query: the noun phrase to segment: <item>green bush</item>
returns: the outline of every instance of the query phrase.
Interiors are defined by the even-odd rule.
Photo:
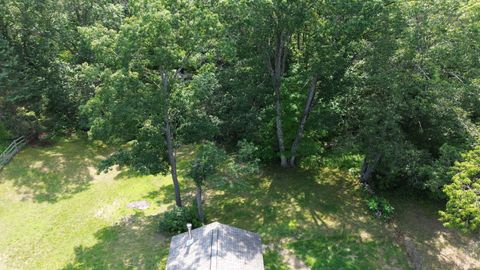
[[[160,230],[165,232],[178,234],[187,231],[186,223],[191,223],[193,228],[201,227],[202,225],[196,214],[194,207],[179,207],[175,206],[172,210],[165,212],[160,221],[159,226]]]
[[[5,126],[1,123],[0,124],[0,139],[9,139],[11,138],[11,134],[10,133]]]
[[[0,153],[3,149],[4,148],[8,146],[8,145],[11,141],[11,137],[12,137],[10,133],[1,122],[0,124]]]
[[[245,140],[238,141],[237,146],[239,149],[237,154],[237,158],[239,162],[247,163],[248,162],[253,162],[257,163],[259,162],[258,153],[258,147],[254,144],[244,139]]]
[[[375,196],[372,196],[372,197],[366,200],[366,202],[368,210],[374,214],[376,218],[382,219],[384,221],[388,221],[392,219],[394,214],[394,207],[384,198],[379,197]]]
[[[457,228],[465,232],[474,232],[480,230],[480,146],[476,146],[474,149],[462,155],[463,161],[456,163],[454,167],[455,174],[452,178],[452,183],[445,186],[443,190],[448,198],[445,211],[440,211],[441,219],[445,226],[450,227]]]
[[[423,188],[429,190],[431,195],[436,199],[446,199],[446,195],[443,191],[444,186],[451,183],[454,172],[452,168],[455,162],[461,158],[460,151],[462,150],[459,148],[445,144],[440,147],[440,156],[430,164],[421,167],[420,172],[420,176],[425,179],[423,186]]]

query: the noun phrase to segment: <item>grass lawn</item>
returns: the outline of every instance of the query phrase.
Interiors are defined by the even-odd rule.
[[[365,209],[359,188],[348,173],[338,169],[324,168],[315,174],[311,172],[274,169],[266,170],[246,188],[217,192],[209,196],[207,211],[221,222],[252,230],[261,234],[264,244],[273,244],[278,249],[290,249],[312,269],[409,269],[406,258],[400,247],[396,244],[382,223],[371,218]],[[285,266],[277,266],[273,260],[272,265],[267,265],[267,269],[280,269]],[[267,261],[276,258],[275,254],[268,254]]]
[[[171,183],[167,177],[127,177],[125,173],[111,172],[107,174],[97,175],[94,166],[96,162],[104,156],[107,150],[88,145],[81,141],[64,141],[52,147],[30,147],[18,154],[0,174],[0,269],[156,269],[164,263],[168,251],[167,240],[155,232],[155,221],[150,216],[166,209],[167,205],[159,205],[146,196],[151,192]],[[129,202],[141,199],[146,199],[152,202],[151,207],[145,211],[144,215],[134,220],[122,221],[122,217],[134,214],[134,210],[126,209],[125,205]]]
[[[112,171],[106,174],[96,175],[95,165],[110,151],[77,139],[62,141],[51,147],[30,147],[22,151],[0,174],[0,269],[164,269],[170,236],[157,232],[158,215],[170,207],[174,201],[171,181],[168,176],[136,176],[126,171]],[[389,228],[366,212],[360,190],[353,176],[345,169],[327,166],[314,171],[265,169],[257,176],[239,184],[207,189],[206,212],[209,220],[216,221],[257,232],[262,236],[262,241],[271,248],[264,255],[266,269],[289,269],[282,252],[287,250],[313,269],[409,269],[406,252]],[[148,200],[152,206],[144,211],[127,209],[125,204],[137,200]],[[193,188],[189,181],[182,180],[184,202],[190,202],[193,197]],[[422,231],[418,229],[410,229],[402,212],[401,227],[409,231],[412,237],[420,242]],[[179,155],[179,172],[181,177],[191,150],[186,148]],[[418,246],[425,251],[431,248],[432,243]],[[443,261],[431,259],[431,266]],[[460,241],[458,247],[465,246]]]

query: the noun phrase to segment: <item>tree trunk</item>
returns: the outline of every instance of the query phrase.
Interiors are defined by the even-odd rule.
[[[282,167],[286,167],[288,166],[287,161],[287,159],[285,155],[285,151],[284,136],[282,122],[281,116],[282,114],[282,109],[280,93],[280,83],[279,81],[275,87],[275,99],[276,99],[275,103],[276,113],[275,117],[276,125],[276,129],[277,137],[279,148],[281,164]]]
[[[374,159],[372,160],[367,159],[365,156],[362,166],[360,178],[360,182],[368,188],[370,188],[370,184],[369,182],[372,175],[377,165],[381,158],[381,154],[376,154]],[[370,192],[373,193],[373,190]]]
[[[198,213],[198,215],[202,223],[204,223],[204,214],[202,202],[202,189],[200,185],[197,185],[196,188],[196,201]]]
[[[281,165],[283,167],[288,167],[287,159],[285,153],[285,149],[284,136],[282,122],[282,114],[281,91],[281,82],[285,69],[286,57],[287,53],[286,46],[286,41],[288,37],[287,33],[282,32],[279,36],[278,34],[276,38],[275,50],[272,59],[268,59],[267,66],[270,72],[272,80],[273,87],[275,98],[275,112],[276,132],[280,155]],[[273,67],[272,65],[272,61],[273,59]]]
[[[182,207],[182,203],[181,199],[180,188],[177,175],[176,161],[175,152],[172,133],[171,130],[169,117],[168,110],[168,100],[164,112],[164,124],[165,134],[167,146],[167,153],[170,166],[171,170],[172,179],[174,187],[176,204],[178,207]],[[162,72],[162,77],[163,85],[168,97],[168,88],[169,86],[167,74],[164,72]]]
[[[168,116],[166,116],[165,123],[165,127],[167,146],[168,157],[171,169],[172,180],[173,182],[175,192],[175,196],[176,204],[178,207],[182,207],[181,195],[180,194],[180,188],[177,175],[176,160],[175,153],[171,131]]]
[[[315,96],[316,91],[317,77],[313,76],[311,80],[311,84],[309,89],[307,98],[302,116],[300,122],[297,132],[296,136],[292,144],[291,149],[290,166],[293,167],[295,166],[296,153],[300,144],[300,142],[303,136],[306,122],[311,111],[314,105],[313,101]]]

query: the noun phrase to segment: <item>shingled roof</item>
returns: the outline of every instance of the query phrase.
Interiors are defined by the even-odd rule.
[[[174,236],[171,241],[170,250],[167,263],[166,270],[264,270],[261,239],[258,234],[215,222],[193,230],[192,231],[193,244],[188,245],[189,235],[185,233]]]

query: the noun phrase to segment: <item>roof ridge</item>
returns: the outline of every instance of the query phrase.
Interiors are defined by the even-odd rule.
[[[218,244],[219,234],[220,232],[217,228],[211,231],[212,236],[211,239],[211,245],[210,264],[210,270],[216,270],[217,268],[217,264],[218,248]]]

